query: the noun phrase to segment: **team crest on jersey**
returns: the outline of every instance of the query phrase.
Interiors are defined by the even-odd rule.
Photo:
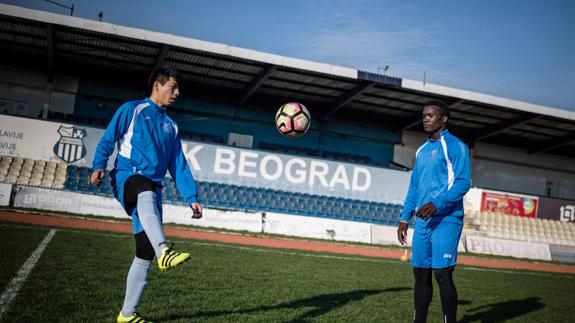
[[[163,124],[163,128],[164,132],[170,132],[171,128],[171,124],[167,122],[164,122]]]
[[[77,161],[85,157],[87,151],[84,145],[83,138],[87,135],[85,129],[81,128],[60,126],[58,132],[61,136],[59,141],[54,145],[53,150],[54,154],[64,161],[68,163],[72,163]]]

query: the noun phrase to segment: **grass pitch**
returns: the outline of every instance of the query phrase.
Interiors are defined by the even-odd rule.
[[[167,272],[159,272],[155,266],[151,269],[148,287],[139,310],[146,317],[157,322],[409,322],[412,318],[412,290],[413,282],[410,265],[400,261],[240,246],[196,241],[177,241],[176,250],[192,252],[192,261]],[[126,276],[134,254],[134,239],[129,235],[58,229],[18,294],[0,320],[4,322],[113,322],[121,307]],[[462,322],[571,322],[575,295],[575,276],[569,275],[501,270],[491,270],[459,266],[454,275],[459,294],[458,319]],[[19,269],[48,232],[49,228],[0,223],[0,255],[3,263],[0,269],[0,293],[4,291]],[[441,322],[441,310],[438,289],[434,284],[434,294],[428,322]]]

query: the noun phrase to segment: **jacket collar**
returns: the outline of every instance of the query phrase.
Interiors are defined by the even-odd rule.
[[[440,132],[440,138],[444,137],[447,134],[449,134],[449,132],[447,128],[445,129],[444,130]],[[433,139],[429,136],[427,139],[427,141],[434,142],[440,140],[438,139]]]
[[[166,108],[158,106],[157,104],[148,97],[143,100],[151,105],[150,106],[154,107],[155,108],[159,111],[164,113],[166,112]]]

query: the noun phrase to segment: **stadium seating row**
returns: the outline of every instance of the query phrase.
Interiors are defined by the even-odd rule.
[[[471,211],[466,213],[466,222],[469,227],[475,228],[487,235],[485,236],[527,241],[532,242],[538,242],[565,245],[571,245],[575,246],[575,223],[569,223],[545,219],[541,219],[507,215],[502,213],[490,212],[475,212]]]
[[[194,132],[184,130],[180,130],[180,137],[184,139],[188,139],[196,141],[209,142],[211,143],[222,144],[224,143],[224,140],[222,136],[202,133]]]
[[[316,149],[312,149],[310,148],[293,146],[283,145],[265,142],[260,142],[257,146],[261,149],[283,153],[295,155],[302,155],[312,157],[316,157],[319,155]],[[329,151],[324,151],[320,154],[323,158],[346,162],[360,164],[372,164],[372,157],[353,154]]]
[[[0,162],[0,179],[5,183],[35,186],[47,188],[60,189],[64,188],[67,176],[67,164],[48,161],[48,162],[39,160],[27,159],[18,157],[2,156]]]
[[[396,224],[402,206],[389,204],[339,198],[250,187],[207,182],[198,182],[198,194],[200,202],[207,206],[249,211],[263,211],[283,213],[339,219],[382,224]],[[91,169],[84,167],[68,166],[68,176],[64,189],[72,191],[78,191],[108,196],[112,196],[112,188],[106,172],[103,184],[99,187],[90,185],[88,181]],[[183,199],[180,195],[172,179],[166,177],[163,182],[163,192],[165,201],[176,204],[182,203]]]
[[[109,119],[95,117],[93,116],[85,116],[65,113],[53,111],[48,111],[48,119],[51,120],[69,123],[86,125],[90,125],[98,127],[106,127],[109,121]]]
[[[278,190],[209,182],[197,182],[199,199],[205,206],[250,211],[274,212],[389,225],[396,225],[402,205],[390,204],[309,194],[289,192]],[[101,186],[89,185],[90,169],[51,161],[35,160],[17,157],[0,156],[0,182],[26,186],[34,186],[53,189],[62,189],[106,196],[113,196],[108,171]],[[552,220],[522,217],[489,212],[466,211],[465,223],[467,230],[474,230],[484,236],[568,246],[575,246],[575,223],[566,223]],[[163,182],[164,201],[175,204],[181,204],[183,200],[171,178],[165,178]]]

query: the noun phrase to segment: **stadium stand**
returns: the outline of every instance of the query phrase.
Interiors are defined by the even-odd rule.
[[[206,142],[222,144],[224,143],[224,140],[222,136],[203,133],[194,132],[190,131],[182,130],[180,132],[180,137],[183,138],[191,139],[192,140]]]
[[[18,157],[2,156],[0,162],[0,179],[5,183],[27,186],[34,186],[55,189],[63,189],[66,179],[68,166],[64,163],[49,162],[22,158]]]
[[[100,117],[96,116],[85,116],[65,113],[53,111],[49,111],[48,114],[47,119],[52,121],[72,123],[74,124],[87,125],[99,127],[106,127],[110,120],[109,118]]]
[[[336,152],[329,151],[326,151],[322,152],[322,157],[339,161],[341,161],[358,164],[372,164],[372,159],[370,158],[372,157],[353,154]]]
[[[355,200],[275,190],[208,182],[197,182],[199,199],[202,204],[213,207],[249,211],[264,211],[356,221],[380,224],[396,224],[401,209],[400,205]],[[88,182],[91,169],[84,167],[69,166],[67,179],[64,189],[71,191],[76,191],[107,196],[112,196],[112,188],[108,179],[110,173],[106,172],[103,183],[100,187],[92,186]],[[169,203],[182,204],[182,199],[172,179],[167,177],[163,181],[164,200]]]
[[[401,205],[340,198],[251,187],[198,181],[198,194],[201,203],[209,207],[247,211],[274,212],[387,225],[396,225],[401,209]],[[88,167],[80,167],[57,162],[28,159],[18,157],[0,156],[0,182],[24,186],[32,186],[60,190],[64,190],[111,197],[113,193],[107,170],[102,185],[96,186],[88,184],[91,171]],[[547,243],[560,246],[575,246],[575,224],[551,220],[514,216],[492,212],[466,211],[465,223],[466,233],[490,237],[533,242]],[[165,202],[182,205],[182,199],[172,179],[167,177],[162,182]]]
[[[507,239],[519,240],[533,242],[548,243],[562,245],[570,245],[575,246],[575,223],[571,223],[545,219],[541,219],[507,215],[500,213],[467,211],[465,220],[467,228],[475,229],[486,236]]]
[[[277,152],[290,154],[295,155],[301,155],[313,157],[317,157],[318,155],[317,150],[315,149],[308,148],[295,146],[281,145],[273,143],[263,142],[259,142],[258,146],[260,149]]]
[[[396,225],[401,205],[348,199],[251,187],[208,182],[197,182],[199,198],[204,205],[219,208],[252,211],[265,211],[363,222]],[[69,166],[64,163],[58,163],[4,156],[0,161],[0,178],[2,182],[25,186],[31,186],[101,195],[112,197],[113,193],[109,178],[109,172],[106,171],[102,186],[95,186],[88,184],[91,170],[86,167]],[[166,202],[174,204],[182,204],[182,199],[172,179],[167,177],[163,180],[163,191]]]
[[[282,145],[272,143],[264,142],[260,142],[258,146],[261,149],[265,150],[272,151],[294,155],[300,155],[312,157],[317,157],[319,152],[315,149],[294,146]],[[371,157],[354,154],[337,152],[333,151],[324,151],[321,153],[321,157],[332,160],[341,161],[350,163],[361,164],[373,164]]]

